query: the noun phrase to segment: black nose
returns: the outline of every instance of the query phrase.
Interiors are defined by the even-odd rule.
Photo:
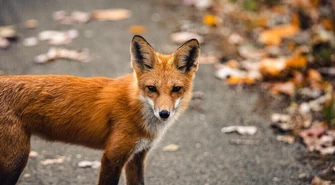
[[[168,118],[170,114],[169,111],[165,110],[163,110],[159,112],[160,117],[163,118]]]

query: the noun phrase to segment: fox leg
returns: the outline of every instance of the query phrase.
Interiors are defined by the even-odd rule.
[[[115,138],[111,137],[109,143],[108,141],[107,146],[102,158],[101,163],[101,167],[99,179],[99,185],[118,185],[119,180],[124,165],[128,160],[131,155],[134,148],[136,144],[136,139],[131,136],[127,137],[127,135],[121,137],[119,132]]]
[[[14,185],[18,180],[21,174],[27,163],[30,150],[30,135],[26,133],[19,121],[14,119],[11,119],[7,116],[5,120],[0,118],[0,140],[1,144],[0,145],[0,185]]]
[[[127,185],[144,185],[144,183],[145,159],[148,152],[148,150],[144,150],[142,151],[137,153],[127,162],[125,170],[126,176],[126,181]]]

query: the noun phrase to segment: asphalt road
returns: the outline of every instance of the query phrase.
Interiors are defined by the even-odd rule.
[[[222,81],[215,78],[213,74],[213,65],[201,65],[196,77],[194,90],[204,92],[206,97],[200,102],[193,102],[192,106],[167,133],[159,145],[150,153],[147,163],[146,183],[150,185],[263,185],[282,184],[291,185],[308,184],[307,180],[298,179],[299,174],[304,173],[310,178],[313,174],[313,170],[310,166],[300,163],[297,157],[306,150],[299,144],[289,145],[276,141],[274,133],[270,128],[269,113],[272,106],[281,101],[264,98],[264,94],[260,93],[256,90],[245,90],[227,87]],[[37,35],[40,31],[49,29],[64,30],[75,28],[79,30],[80,36],[67,48],[88,48],[91,52],[93,59],[88,63],[62,60],[40,65],[33,62],[33,57],[39,54],[47,52],[49,46],[44,42],[35,47],[24,47],[21,42],[14,44],[7,50],[0,50],[0,70],[8,74],[68,74],[87,77],[98,76],[117,77],[131,72],[130,64],[129,45],[132,36],[128,31],[129,26],[136,24],[143,25],[148,28],[148,33],[143,35],[155,49],[164,53],[170,50],[172,43],[168,37],[180,20],[177,15],[187,15],[188,12],[176,7],[165,7],[163,1],[99,0],[92,1],[86,0],[59,0],[55,1],[47,0],[14,1],[2,0],[0,6],[0,24],[9,24],[14,23],[19,26],[19,32],[23,38]],[[101,152],[77,146],[46,142],[38,138],[33,137],[31,148],[40,154],[35,158],[31,157],[18,185],[91,185],[97,182],[99,169],[83,168],[78,168],[77,163],[84,160],[100,160]],[[113,22],[100,22],[94,21],[86,24],[62,25],[52,20],[51,13],[61,9],[69,11],[76,10],[88,11],[108,8],[128,8],[134,13],[130,19]],[[235,134],[224,134],[220,131],[222,127],[232,125],[256,125],[259,131],[253,136],[243,136]],[[32,18],[39,20],[39,27],[33,31],[22,28],[22,21]],[[46,159],[52,159],[58,156],[67,156],[63,163],[44,166],[40,162]],[[162,152],[162,147],[172,143],[181,146],[177,152]],[[251,144],[243,145],[235,144],[240,140],[251,140]],[[210,48],[209,44],[203,46],[205,51]]]

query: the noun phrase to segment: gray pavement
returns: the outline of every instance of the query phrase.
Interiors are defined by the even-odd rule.
[[[269,108],[274,107],[280,100],[267,99],[257,90],[229,88],[221,81],[216,79],[213,74],[213,66],[201,64],[195,80],[195,91],[201,91],[205,93],[205,98],[201,103],[202,112],[195,109],[189,109],[169,131],[159,145],[148,155],[146,181],[148,185],[261,185],[284,184],[289,185],[310,184],[305,180],[298,179],[299,174],[304,173],[311,177],[314,172],[310,166],[301,164],[297,159],[300,153],[306,152],[303,146],[297,143],[292,145],[277,142],[269,123]],[[172,44],[168,35],[174,30],[179,15],[184,15],[188,13],[179,8],[164,8],[161,1],[101,0],[74,0],[70,1],[62,0],[53,1],[49,0],[14,1],[2,0],[0,6],[0,24],[7,24],[14,23],[21,25],[24,20],[34,18],[40,21],[39,27],[35,30],[27,30],[19,26],[19,32],[23,37],[36,36],[40,31],[49,29],[64,30],[75,28],[79,30],[80,36],[67,48],[89,48],[94,59],[89,63],[61,60],[42,65],[35,64],[32,59],[36,55],[47,52],[49,46],[45,43],[29,48],[22,46],[21,42],[14,44],[7,50],[0,50],[0,69],[7,74],[68,74],[80,76],[99,76],[116,77],[131,72],[129,50],[129,44],[132,36],[128,31],[128,27],[135,24],[145,25],[150,32],[143,35],[157,51],[168,51],[167,46]],[[99,169],[83,168],[77,168],[77,162],[84,160],[99,160],[102,152],[77,146],[52,143],[33,137],[31,148],[40,154],[35,158],[31,158],[23,174],[30,174],[20,177],[19,185],[91,185],[97,182]],[[69,11],[76,10],[88,11],[107,8],[126,8],[132,11],[133,15],[130,19],[116,22],[100,22],[94,21],[87,24],[61,25],[51,19],[52,12],[62,9]],[[242,136],[235,134],[224,134],[220,131],[222,127],[232,125],[256,125],[259,131],[253,136]],[[44,166],[39,163],[45,159],[57,157],[57,155],[67,157],[63,163]],[[162,152],[162,147],[170,143],[178,144],[181,148],[175,152]],[[253,145],[236,145],[231,142],[242,139],[253,141]],[[13,10],[5,12],[9,1],[17,13],[13,16]],[[152,22],[152,15],[160,17],[161,22]],[[92,38],[84,37],[88,32],[92,33]],[[208,50],[211,46],[205,45],[203,50]]]

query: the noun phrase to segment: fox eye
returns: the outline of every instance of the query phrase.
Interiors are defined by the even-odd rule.
[[[179,92],[180,91],[182,87],[178,86],[174,86],[172,90],[174,92]]]
[[[157,90],[155,86],[148,86],[146,87],[150,90],[149,91],[153,92],[157,92]]]

